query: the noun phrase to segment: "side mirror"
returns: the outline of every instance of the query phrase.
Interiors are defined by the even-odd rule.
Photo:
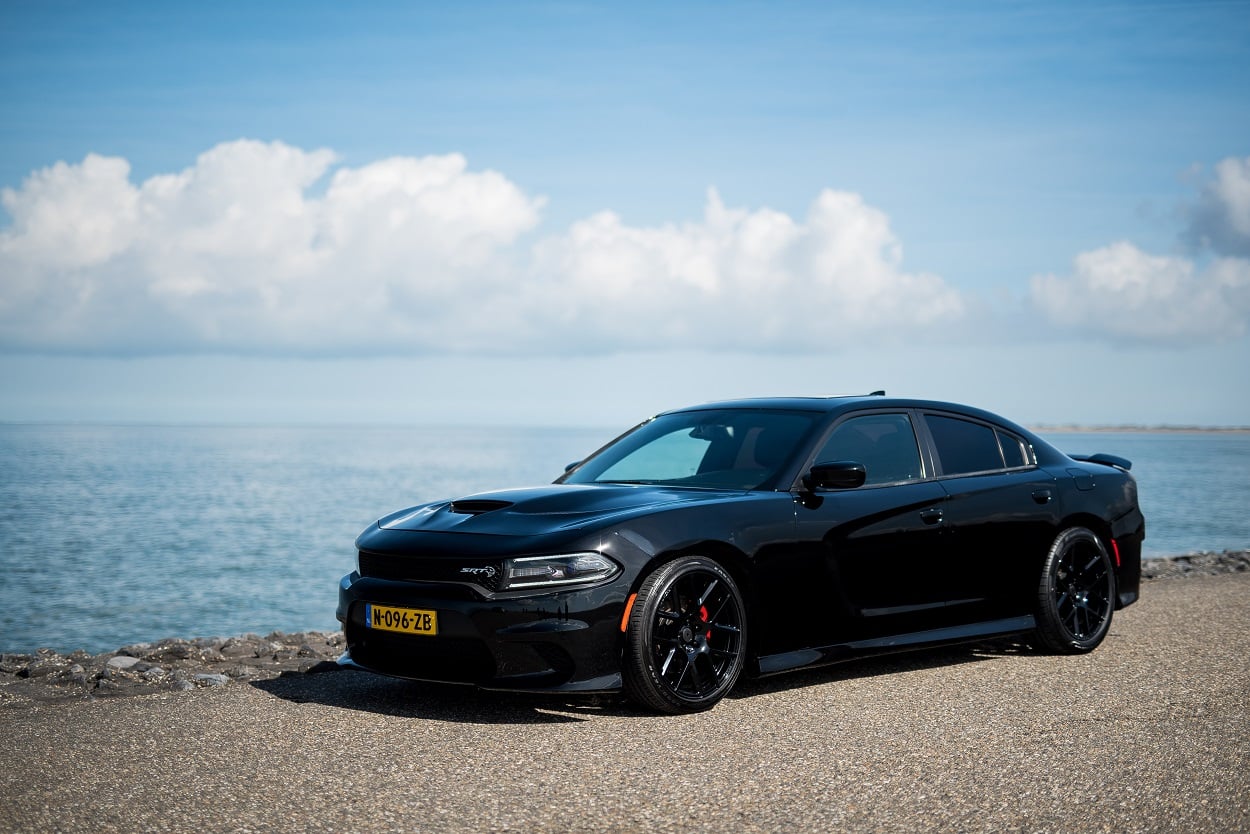
[[[854,461],[834,461],[815,464],[803,478],[804,486],[809,490],[814,491],[822,489],[853,489],[863,485],[867,477],[866,467],[861,463]]]
[[[563,472],[567,473],[582,463],[579,459],[578,461],[574,461],[566,465]]]

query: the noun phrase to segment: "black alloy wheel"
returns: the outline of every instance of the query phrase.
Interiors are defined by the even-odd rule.
[[[640,704],[669,714],[708,710],[732,689],[742,670],[745,658],[746,618],[741,593],[731,576],[715,561],[689,555],[664,564],[642,582],[627,623],[624,674],[625,694]]]
[[[1037,636],[1042,648],[1056,653],[1073,654],[1089,652],[1099,645],[1109,630],[1115,604],[1115,575],[1111,561],[1101,540],[1087,528],[1075,527],[1063,531],[1053,543],[1042,570],[1037,593]]]

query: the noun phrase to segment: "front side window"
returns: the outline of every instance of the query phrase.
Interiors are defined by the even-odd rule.
[[[816,462],[855,461],[863,464],[867,470],[866,485],[891,483],[922,478],[922,469],[914,431],[907,414],[873,414],[848,419],[837,426],[816,456]]]
[[[564,484],[608,483],[655,484],[726,489],[758,489],[770,481],[798,454],[811,432],[818,414],[797,411],[734,409],[716,409],[662,415],[613,442],[561,479]]]

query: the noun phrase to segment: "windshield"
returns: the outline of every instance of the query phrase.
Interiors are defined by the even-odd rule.
[[[815,424],[818,414],[794,411],[728,409],[674,413],[657,417],[611,443],[563,477],[560,482],[574,484],[607,483],[657,484],[724,489],[756,489],[766,486],[795,455]]]

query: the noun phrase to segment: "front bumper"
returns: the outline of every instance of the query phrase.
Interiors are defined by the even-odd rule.
[[[597,587],[559,591],[508,599],[488,599],[463,586],[362,577],[356,571],[343,577],[339,585],[337,617],[343,623],[349,661],[367,670],[402,678],[470,684],[489,689],[553,692],[617,692],[622,686],[620,665],[622,641],[619,629],[626,593],[619,579]],[[438,635],[427,636],[390,632],[368,627],[365,617],[365,603],[372,603],[438,611]]]

